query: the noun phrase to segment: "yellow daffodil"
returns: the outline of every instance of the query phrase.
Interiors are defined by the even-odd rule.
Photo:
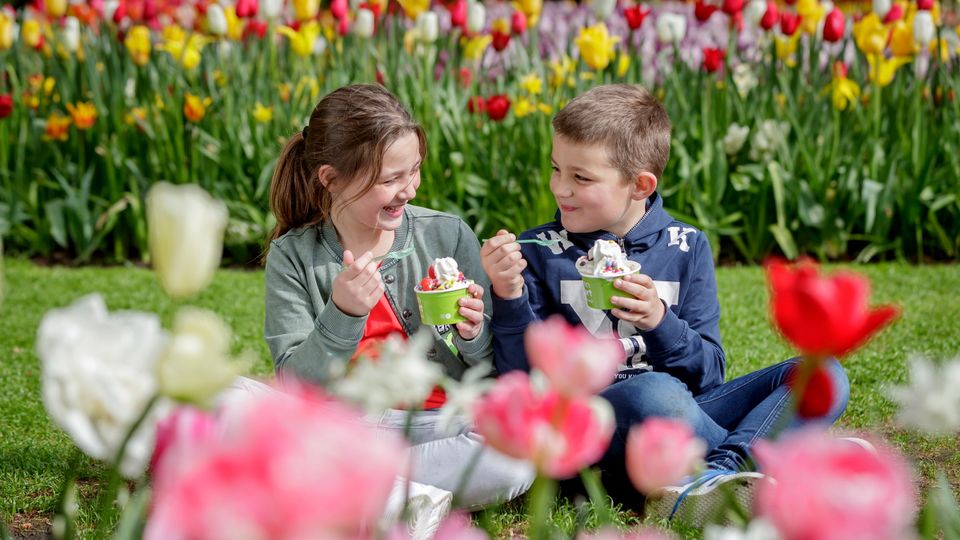
[[[629,69],[631,61],[629,55],[625,52],[621,50],[618,60],[616,71],[617,77],[624,77]]]
[[[259,102],[257,102],[253,110],[253,116],[256,121],[260,123],[266,123],[270,122],[273,118],[273,108],[265,106]]]
[[[134,63],[139,66],[145,66],[149,60],[151,51],[150,31],[146,26],[138,25],[130,29],[124,41],[124,43]]]
[[[538,110],[542,113],[546,115],[551,115],[553,112],[553,108],[551,105],[544,103],[539,103],[537,106]]]
[[[869,80],[879,87],[885,87],[891,83],[898,69],[903,65],[911,62],[911,58],[895,56],[889,59],[884,58],[883,55],[868,55],[867,59],[870,67],[869,72]]]
[[[834,77],[831,83],[828,87],[832,90],[832,102],[834,107],[839,110],[845,110],[848,106],[856,103],[860,95],[861,90],[858,84],[853,81],[845,77]]]
[[[796,7],[797,13],[802,17],[801,24],[801,30],[805,33],[811,35],[815,34],[819,24],[825,15],[825,9],[818,0],[798,0]]]
[[[168,53],[187,70],[192,70],[199,64],[203,47],[210,41],[199,34],[187,34],[182,28],[172,25],[164,28],[163,32],[164,42],[156,48]]]
[[[536,26],[543,7],[543,0],[516,0],[512,2],[513,7],[524,14],[527,19],[528,27],[532,28],[532,27]]]
[[[97,117],[97,110],[93,103],[89,102],[80,102],[76,104],[67,104],[66,107],[70,114],[74,123],[79,130],[88,130],[95,124]]]
[[[853,34],[856,45],[865,55],[878,54],[882,53],[886,46],[888,31],[884,26],[879,17],[874,13],[870,13],[853,25]]]
[[[306,21],[314,19],[319,11],[320,5],[320,0],[293,0],[292,2],[294,9],[295,18],[300,21]]]
[[[550,61],[549,66],[551,70],[551,74],[549,80],[549,85],[555,89],[561,86],[566,85],[572,88],[576,85],[572,75],[576,67],[570,56],[565,54],[558,60],[554,60]]]
[[[492,36],[488,34],[482,34],[469,38],[464,45],[464,58],[474,61],[478,61],[482,58],[483,54],[487,48],[492,42]]]
[[[539,95],[542,91],[542,85],[543,87],[542,79],[535,73],[531,73],[521,78],[520,83],[520,87],[526,92],[531,95]]]
[[[430,0],[397,0],[407,17],[412,20],[416,20],[418,16],[429,8],[430,4]]]
[[[212,103],[212,99],[208,97],[204,98],[194,95],[190,93],[186,93],[185,96],[183,109],[184,115],[189,121],[196,123],[200,121],[204,118],[206,112],[206,108]]]
[[[17,24],[15,18],[11,16],[4,10],[0,10],[0,51],[7,50],[12,48],[16,33],[18,32]]]
[[[58,140],[62,142],[67,140],[69,127],[72,122],[71,118],[63,115],[59,111],[55,111],[47,117],[45,131],[43,137],[46,140]]]
[[[536,106],[530,100],[525,97],[522,97],[515,101],[513,108],[513,113],[518,119],[537,111]]]
[[[307,57],[313,55],[314,45],[321,31],[320,24],[316,21],[310,21],[301,25],[299,30],[295,30],[291,27],[287,26],[282,26],[276,31],[289,39],[290,46],[294,53],[302,57]]]
[[[594,70],[600,71],[606,68],[614,57],[614,45],[620,41],[620,37],[610,35],[605,24],[601,22],[589,27],[582,28],[575,42],[585,63]]]

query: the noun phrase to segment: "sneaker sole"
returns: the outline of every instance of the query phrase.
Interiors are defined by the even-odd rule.
[[[708,523],[728,524],[729,520],[726,513],[721,514],[729,499],[729,492],[737,502],[749,515],[751,512],[754,492],[758,482],[765,475],[755,472],[742,472],[718,478],[690,491],[672,517],[690,525],[701,528]],[[646,502],[646,515],[653,515],[668,519],[682,491],[676,487],[669,487],[664,490],[658,498],[649,498]]]

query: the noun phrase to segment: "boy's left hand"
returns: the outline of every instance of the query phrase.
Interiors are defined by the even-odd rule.
[[[655,328],[662,320],[665,314],[665,307],[658,295],[652,278],[643,274],[630,274],[614,281],[614,287],[633,296],[632,298],[613,296],[610,301],[619,308],[611,310],[612,314],[619,319],[629,322],[641,330],[649,330]]]
[[[460,304],[459,313],[467,319],[467,321],[458,323],[455,326],[460,336],[465,340],[472,340],[478,336],[483,326],[484,303],[482,301],[484,290],[481,286],[473,283],[467,289],[471,296],[462,298],[457,302]]]

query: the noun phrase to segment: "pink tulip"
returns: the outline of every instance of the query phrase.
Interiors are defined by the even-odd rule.
[[[197,408],[185,406],[178,408],[163,420],[157,424],[154,451],[150,461],[149,469],[154,477],[158,480],[164,478],[163,468],[164,462],[179,463],[192,457],[197,449],[203,447],[216,436],[217,422],[213,416]],[[176,452],[169,452],[172,447]]]
[[[477,432],[484,436],[489,445],[507,455],[531,461],[539,471],[551,477],[562,478],[571,476],[581,469],[596,462],[608,447],[615,427],[612,410],[608,402],[599,397],[567,396],[551,389],[541,392],[535,391],[527,374],[515,370],[500,377],[492,389],[475,404],[474,411]]]
[[[628,435],[626,449],[626,463],[628,475],[634,485],[640,492],[649,495],[666,486],[676,484],[679,480],[693,471],[696,465],[702,461],[706,452],[706,446],[703,441],[695,437],[692,430],[687,424],[673,419],[653,417],[646,420],[640,425],[632,427]]]
[[[242,18],[251,18],[256,16],[259,8],[258,0],[237,0],[235,10],[237,17]]]
[[[823,431],[809,430],[792,434],[775,442],[760,441],[753,450],[761,469],[776,482],[762,482],[758,487],[755,500],[755,513],[767,517],[775,525],[785,540],[896,539],[911,537],[906,531],[913,521],[914,495],[910,467],[902,457],[886,449],[870,450],[852,442],[833,438]]]
[[[381,516],[396,476],[404,470],[406,449],[398,437],[367,427],[356,414],[335,403],[274,393],[251,399],[233,416],[226,432],[198,447],[191,441],[176,440],[166,453],[169,457],[185,455],[177,451],[180,444],[190,445],[191,458],[176,463],[164,457],[156,477],[153,506],[145,535],[145,539],[208,539],[259,538],[284,539],[360,537],[369,523]]]
[[[489,538],[486,532],[473,526],[468,515],[461,512],[455,512],[447,517],[439,526],[433,540],[485,540]]]
[[[586,533],[581,533],[577,536],[577,540],[671,540],[675,537],[666,534],[651,528],[645,528],[637,530],[625,532],[610,528],[592,534]]]
[[[330,9],[331,13],[336,19],[341,20],[346,16],[349,8],[347,0],[332,0],[330,4]]]
[[[625,353],[621,343],[611,338],[598,340],[582,327],[569,325],[561,316],[556,315],[544,321],[530,326],[525,335],[525,346],[531,366],[543,372],[551,383],[559,392],[570,396],[594,394],[611,384],[617,372],[617,366],[624,361]]]

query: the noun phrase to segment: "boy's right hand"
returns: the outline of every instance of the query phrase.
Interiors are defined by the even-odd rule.
[[[333,282],[331,298],[334,303],[342,312],[355,317],[367,315],[383,295],[385,290],[379,270],[379,264],[373,261],[373,254],[368,251],[355,260],[351,251],[345,249],[343,260],[344,269],[337,275]]]
[[[521,272],[526,268],[527,262],[523,258],[520,249],[520,244],[516,243],[516,236],[501,228],[495,236],[485,241],[480,251],[482,267],[490,279],[493,293],[504,299],[514,299],[522,296],[524,281]]]

